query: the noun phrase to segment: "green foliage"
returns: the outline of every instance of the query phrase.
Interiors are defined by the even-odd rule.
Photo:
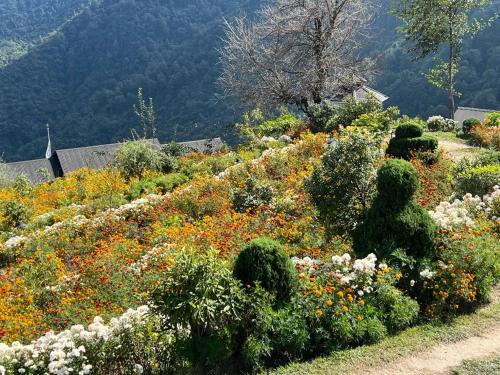
[[[296,128],[301,121],[292,113],[288,112],[287,110],[283,110],[281,115],[279,117],[265,121],[257,126],[256,133],[259,137],[266,136],[278,137],[282,135],[287,133]]]
[[[471,193],[473,196],[477,195],[481,197],[486,194],[490,193],[495,185],[498,185],[500,181],[500,164],[495,164],[493,165],[489,165],[473,167],[462,172],[456,177],[456,187],[457,191],[461,196],[467,193]]]
[[[332,102],[328,100],[324,100],[320,105],[315,103],[309,106],[307,112],[309,129],[313,132],[324,132],[328,131],[329,127],[329,122],[336,116],[337,110]]]
[[[396,137],[391,139],[386,151],[387,155],[398,158],[409,160],[420,153],[433,153],[437,151],[438,147],[438,141],[436,138],[428,136],[409,137],[409,134],[412,130],[407,129],[414,129],[412,133],[417,134],[418,130],[415,129],[415,125],[406,125],[402,124],[396,130]],[[398,129],[402,127],[399,131]]]
[[[244,189],[236,189],[233,191],[232,204],[235,211],[240,212],[244,212],[248,210],[253,210],[263,205],[271,203],[274,196],[274,191],[271,185],[261,182],[253,176],[249,176],[246,181]]]
[[[26,206],[19,202],[15,201],[10,201],[1,204],[0,209],[1,212],[4,217],[4,220],[8,227],[3,229],[12,229],[27,221],[30,217],[32,213],[32,209]]]
[[[471,130],[472,128],[476,126],[481,125],[481,121],[475,118],[469,118],[465,120],[464,119],[462,126],[462,130],[464,134],[468,134]]]
[[[377,183],[378,197],[386,202],[396,206],[404,206],[407,202],[411,200],[419,188],[419,177],[417,172],[413,166],[409,163],[401,160],[392,160],[384,163],[379,169],[377,175]]]
[[[390,130],[391,126],[396,119],[400,112],[397,107],[390,107],[383,111],[372,112],[363,114],[356,119],[352,124],[353,126],[366,128],[373,131],[386,131]]]
[[[419,125],[412,123],[406,123],[397,127],[395,133],[395,137],[400,139],[407,138],[412,138],[421,137],[423,134],[423,130]]]
[[[189,336],[182,348],[187,357],[196,365],[203,367],[228,357],[231,353],[231,333],[243,316],[245,309],[246,298],[240,283],[233,276],[231,271],[227,269],[214,253],[205,255],[188,252],[180,255],[175,258],[173,266],[165,273],[162,284],[152,294],[156,312],[162,316],[164,328],[181,333],[188,328]]]
[[[406,328],[416,321],[420,308],[418,303],[409,297],[404,295],[400,290],[393,286],[389,285],[384,285],[377,290],[376,300],[376,304],[380,311],[383,321],[390,331],[394,332]]]
[[[239,254],[234,267],[234,274],[243,284],[253,286],[257,284],[276,297],[278,304],[288,301],[295,292],[297,285],[296,272],[290,259],[285,253],[281,245],[277,242],[267,238],[262,238],[251,241]]]
[[[328,123],[327,130],[338,130],[340,126],[346,127],[353,125],[356,119],[365,114],[382,112],[382,105],[375,97],[371,96],[364,100],[359,101],[352,97],[350,97],[341,105],[336,114]]]
[[[154,139],[157,135],[156,122],[156,116],[152,98],[151,97],[146,105],[143,95],[143,91],[141,87],[137,91],[137,103],[133,105],[134,112],[138,119],[141,126],[143,130],[143,138],[146,139],[150,137]]]
[[[260,109],[256,109],[243,115],[243,122],[235,125],[242,138],[252,143],[258,143],[262,137],[277,137],[291,133],[298,129],[302,122],[296,115],[290,112],[286,108],[282,108],[281,113],[278,117],[272,118],[266,120],[264,115]]]
[[[372,206],[367,212],[365,219],[354,231],[353,242],[353,248],[358,256],[365,256],[372,252],[376,254],[379,259],[387,259],[397,251],[403,251],[410,256],[417,258],[432,257],[435,252],[435,236],[436,226],[427,212],[415,202],[414,196],[418,188],[418,176],[416,171],[410,163],[402,160],[388,160],[379,168],[377,182],[378,194]]]
[[[447,91],[448,95],[450,113],[453,117],[455,107],[454,99],[460,94],[456,91],[455,81],[459,68],[461,50],[465,37],[473,37],[482,29],[486,28],[494,18],[485,19],[473,13],[491,4],[492,0],[471,1],[467,0],[447,0],[437,3],[424,0],[405,0],[393,3],[391,13],[404,21],[404,25],[399,29],[412,44],[409,51],[415,53],[416,59],[420,59],[430,56],[434,56],[434,65],[426,76],[427,80],[436,87]],[[447,54],[446,60],[442,59],[440,53],[442,47],[446,48]]]
[[[369,138],[361,134],[353,133],[338,139],[328,150],[322,158],[321,164],[315,168],[311,177],[306,183],[306,188],[319,212],[321,220],[330,233],[344,235],[351,232],[374,197],[375,191],[375,180],[376,164],[381,157],[380,144],[378,140]]]
[[[170,156],[166,155],[159,150],[148,140],[140,140],[136,141],[129,141],[122,144],[117,151],[115,157],[114,165],[127,180],[133,177],[142,177],[146,171],[160,171],[167,172],[171,171],[175,163]]]
[[[142,179],[134,183],[130,186],[126,196],[128,200],[133,200],[139,198],[144,194],[159,193],[165,194],[172,191],[179,186],[189,181],[189,178],[185,175],[181,173],[171,173],[171,174],[160,176],[150,179]]]
[[[493,112],[491,113],[487,113],[485,116],[484,124],[488,127],[500,127],[500,112]]]

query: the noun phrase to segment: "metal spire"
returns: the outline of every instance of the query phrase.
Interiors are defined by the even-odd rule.
[[[49,124],[47,124],[47,129],[48,143],[46,152],[45,157],[46,159],[50,159],[52,155],[51,141],[50,136],[50,131]]]

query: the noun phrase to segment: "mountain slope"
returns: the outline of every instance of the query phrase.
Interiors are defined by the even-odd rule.
[[[52,125],[55,148],[72,147],[117,141],[129,136],[137,123],[132,110],[137,88],[142,86],[146,97],[154,97],[158,118],[159,134],[162,140],[177,139],[185,140],[209,136],[224,136],[227,132],[226,126],[236,119],[241,109],[215,99],[217,88],[215,82],[219,73],[217,48],[221,45],[222,17],[230,18],[241,12],[252,13],[264,0],[24,0],[4,0],[0,6],[0,144],[0,153],[6,160],[16,160],[43,156],[46,143],[45,122]],[[421,73],[429,66],[429,61],[414,63],[405,51],[395,30],[399,22],[387,13],[389,0],[384,0],[373,28],[373,37],[367,49],[370,54],[380,56],[380,74],[372,85],[391,97],[389,104],[400,106],[405,113],[416,115],[447,114],[445,94],[430,86]],[[458,78],[458,87],[463,94],[458,104],[500,109],[500,19],[491,28],[481,33],[477,39],[465,45],[463,67]],[[16,43],[16,59],[2,67],[1,43]],[[492,10],[500,8],[497,1]]]
[[[231,17],[240,9],[252,10],[254,6],[252,0],[193,0],[188,2],[149,0],[107,0],[89,8],[66,25],[47,42],[32,50],[25,56],[0,70],[1,99],[0,104],[0,132],[4,135],[0,140],[0,149],[6,159],[17,159],[42,155],[45,142],[43,124],[49,122],[52,126],[56,147],[78,146],[120,140],[130,135],[130,130],[136,123],[132,110],[137,88],[143,87],[146,96],[152,96],[155,100],[158,114],[159,134],[162,138],[189,138],[220,134],[221,130],[214,127],[197,128],[191,124],[212,125],[214,121],[232,120],[234,116],[228,107],[214,101],[215,79],[218,75],[217,52],[223,16]],[[183,128],[179,124],[191,125]]]

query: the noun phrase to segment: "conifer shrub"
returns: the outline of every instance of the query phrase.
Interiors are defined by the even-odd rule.
[[[361,257],[374,252],[379,259],[388,259],[397,251],[403,251],[409,256],[416,258],[432,257],[435,249],[435,236],[436,226],[426,210],[416,203],[415,196],[419,186],[417,171],[410,163],[402,160],[388,160],[379,168],[377,182],[378,194],[372,206],[368,211],[362,224],[357,227],[353,236],[353,246],[356,254]]]
[[[422,129],[416,124],[409,123],[400,125],[396,130],[395,137],[390,140],[386,153],[387,155],[398,158],[409,160],[414,156],[420,153],[436,153],[438,146],[438,140],[434,137],[422,135],[423,133]]]
[[[423,131],[422,127],[417,124],[413,123],[406,123],[397,127],[395,133],[396,138],[402,139],[403,138],[413,138],[420,137],[423,135]]]
[[[275,296],[278,303],[288,301],[295,291],[297,286],[297,280],[296,271],[290,259],[285,253],[281,245],[277,242],[268,238],[259,238],[249,243],[241,252],[237,258],[234,269],[234,274],[237,279],[241,280],[244,285],[249,285],[253,286],[257,283],[268,292]]]

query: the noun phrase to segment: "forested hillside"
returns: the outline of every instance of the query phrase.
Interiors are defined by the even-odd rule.
[[[0,4],[0,14],[1,18],[0,27],[0,67],[25,54],[31,48],[44,42],[57,30],[66,22],[67,22],[77,15],[84,7],[89,5],[94,0],[3,0]]]
[[[158,118],[159,136],[163,140],[227,135],[228,127],[241,113],[241,109],[216,98],[217,88],[215,82],[219,74],[218,55],[223,17],[229,18],[241,12],[252,13],[264,0],[102,0],[98,1],[80,0],[7,0],[0,3],[0,154],[8,161],[42,156],[45,148],[45,122],[52,125],[55,147],[62,148],[117,141],[129,136],[136,123],[132,108],[137,88],[142,87],[146,97],[154,97]],[[380,56],[380,74],[372,85],[391,96],[390,103],[401,106],[404,111],[413,115],[446,114],[445,95],[429,85],[420,73],[422,66],[412,62],[397,40],[395,29],[397,21],[387,14],[388,1],[384,1],[380,9],[381,15],[374,26],[372,41],[368,47],[369,53]],[[458,104],[492,108],[500,107],[500,49],[499,45],[500,23],[498,19],[492,27],[467,46],[458,85],[463,95]]]
[[[135,121],[132,109],[137,88],[143,86],[145,95],[154,97],[158,115],[159,135],[162,139],[178,137],[185,139],[219,134],[223,131],[213,126],[235,118],[228,105],[215,102],[215,78],[218,74],[217,53],[224,16],[231,17],[244,8],[250,11],[258,4],[249,0],[196,0],[187,2],[147,0],[106,0],[92,6],[74,19],[48,41],[13,63],[0,70],[0,86],[2,90],[0,105],[0,149],[6,159],[10,160],[43,155],[45,140],[44,123],[51,122],[57,147],[68,147],[115,141],[128,137]],[[196,122],[204,126],[196,128]]]

